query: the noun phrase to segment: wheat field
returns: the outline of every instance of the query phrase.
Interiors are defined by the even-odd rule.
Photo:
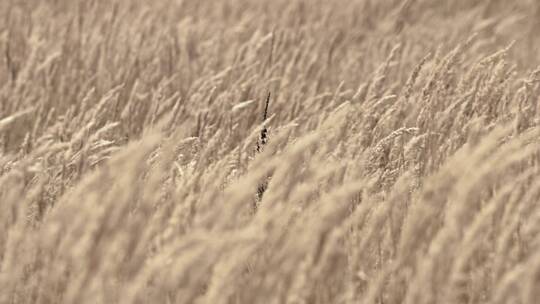
[[[491,0],[216,0],[1,0],[0,9],[0,304],[9,303],[250,303],[408,303],[540,303],[540,2]]]

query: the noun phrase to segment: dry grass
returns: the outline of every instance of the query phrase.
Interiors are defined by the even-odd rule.
[[[322,0],[220,0],[118,0],[104,1],[64,0],[4,0],[0,2],[0,278],[0,303],[537,303],[540,298],[540,108],[540,55],[540,5],[536,1]],[[266,97],[270,91],[271,99],[266,117]]]

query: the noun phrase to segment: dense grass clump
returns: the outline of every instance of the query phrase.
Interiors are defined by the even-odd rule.
[[[534,1],[324,0],[219,0],[121,0],[99,1],[69,0],[6,0],[0,4],[0,303],[537,303],[540,298],[540,77],[539,58],[540,3]]]

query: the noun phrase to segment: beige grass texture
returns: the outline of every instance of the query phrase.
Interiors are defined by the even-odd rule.
[[[540,2],[492,0],[271,0],[106,0],[1,0],[0,15],[0,303],[198,303],[322,303],[540,303],[540,35]],[[262,121],[267,94],[271,94],[267,120]],[[261,144],[260,133],[266,128],[268,143]]]

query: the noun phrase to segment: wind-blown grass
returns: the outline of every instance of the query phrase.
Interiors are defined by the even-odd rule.
[[[536,303],[539,295],[540,249],[540,159],[538,37],[540,5],[533,1],[455,1],[279,0],[273,1],[129,0],[99,1],[0,1],[0,186],[0,303],[515,303]]]

